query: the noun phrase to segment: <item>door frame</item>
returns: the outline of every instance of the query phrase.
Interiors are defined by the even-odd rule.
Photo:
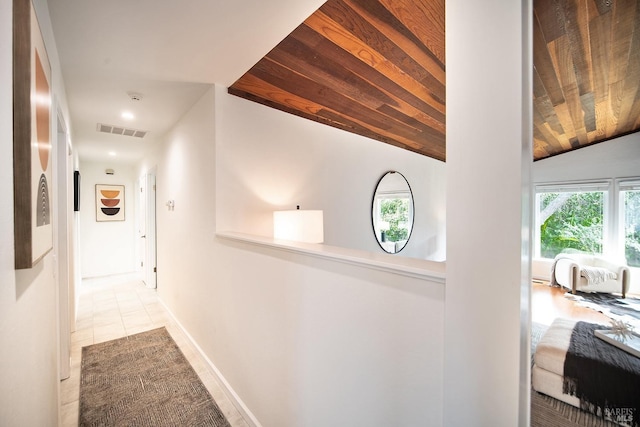
[[[65,379],[70,376],[71,358],[71,333],[74,328],[75,308],[72,300],[73,296],[73,284],[75,275],[72,269],[74,265],[71,258],[73,251],[73,221],[71,203],[73,195],[73,163],[72,152],[66,122],[58,104],[55,137],[54,173],[56,182],[55,186],[54,233],[55,250],[54,265],[57,295],[59,358],[59,380]]]

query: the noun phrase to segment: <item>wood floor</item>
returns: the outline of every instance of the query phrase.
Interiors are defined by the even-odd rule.
[[[554,319],[559,317],[568,318],[595,323],[610,324],[610,318],[594,310],[579,306],[573,301],[564,296],[568,289],[557,287],[552,287],[546,282],[540,283],[534,282],[532,288],[532,321],[543,324],[550,325]]]

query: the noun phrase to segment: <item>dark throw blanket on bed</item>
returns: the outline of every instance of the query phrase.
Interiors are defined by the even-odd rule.
[[[603,326],[585,322],[577,322],[572,334],[569,348],[567,352],[564,367],[564,376],[563,393],[579,397],[583,409],[601,416],[608,416],[615,421],[623,421],[633,426],[640,426],[640,359],[597,338],[594,334],[595,329],[609,329]]]

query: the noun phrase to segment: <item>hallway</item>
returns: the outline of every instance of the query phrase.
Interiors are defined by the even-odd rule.
[[[71,373],[69,378],[61,382],[60,391],[62,427],[78,426],[79,387],[82,347],[97,343],[119,338],[159,327],[165,326],[215,400],[229,422],[234,427],[247,427],[245,421],[223,392],[207,363],[199,354],[159,300],[155,290],[146,288],[138,275],[123,275],[83,280],[81,286],[76,331],[71,334]]]

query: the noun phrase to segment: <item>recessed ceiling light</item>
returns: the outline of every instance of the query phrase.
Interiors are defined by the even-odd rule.
[[[124,119],[129,120],[133,120],[134,118],[134,114],[129,111],[124,111],[121,113],[121,117]]]
[[[108,152],[109,156],[116,156],[116,152],[112,151]]]

